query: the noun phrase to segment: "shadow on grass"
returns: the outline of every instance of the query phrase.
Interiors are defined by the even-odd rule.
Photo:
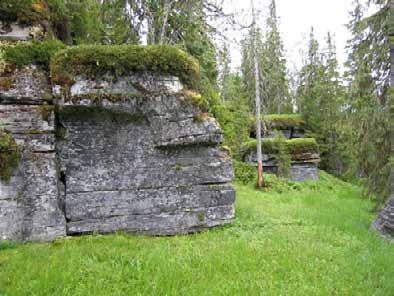
[[[15,242],[5,241],[0,241],[0,251],[12,249],[16,248],[18,245],[19,244]],[[0,291],[0,296],[2,296],[1,292]]]

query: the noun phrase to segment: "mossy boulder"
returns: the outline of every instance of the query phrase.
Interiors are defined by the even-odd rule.
[[[295,156],[300,154],[307,153],[319,153],[318,144],[314,138],[297,138],[295,139],[291,139],[285,140],[285,144],[290,154]],[[273,138],[262,138],[262,147],[263,153],[268,154],[275,154],[279,152],[278,142]],[[249,141],[244,143],[242,147],[243,155],[247,154],[256,149],[256,139],[250,139]]]
[[[271,114],[264,116],[263,119],[267,125],[268,128],[277,129],[301,128],[305,126],[305,122],[300,114]]]
[[[182,83],[191,89],[195,88],[196,84],[199,79],[199,66],[197,61],[185,52],[178,48],[172,46],[162,45],[147,46],[129,45],[118,45],[114,46],[96,45],[71,47],[56,54],[52,60],[51,65],[51,75],[53,82],[63,86],[70,86],[75,80],[76,76],[82,76],[89,79],[95,79],[98,77],[106,75],[112,75],[116,77],[127,76],[133,73],[151,73],[161,75],[171,75],[179,77]]]
[[[261,122],[262,127],[262,131],[265,136],[274,136],[274,131],[278,130],[282,132],[287,138],[297,138],[304,137],[304,130],[306,126],[306,123],[300,114],[270,114],[262,117]],[[255,117],[250,117],[250,135],[255,138],[256,135],[256,126]]]
[[[10,180],[13,170],[18,166],[19,160],[19,155],[17,145],[12,135],[8,133],[3,130],[0,130],[0,180],[6,181]]]

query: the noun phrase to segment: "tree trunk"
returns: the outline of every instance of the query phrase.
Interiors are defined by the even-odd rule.
[[[169,14],[171,5],[171,1],[169,0],[165,0],[164,5],[164,10],[163,21],[161,30],[159,40],[159,44],[163,44],[164,42],[164,41],[166,30],[168,19]]]
[[[260,92],[260,81],[259,68],[257,54],[257,44],[256,40],[257,36],[256,24],[256,20],[253,0],[251,0],[253,19],[253,49],[254,63],[255,85],[255,91],[256,113],[256,129],[257,151],[257,180],[256,184],[257,188],[262,188],[264,185],[263,170],[262,161],[261,128],[261,115]]]

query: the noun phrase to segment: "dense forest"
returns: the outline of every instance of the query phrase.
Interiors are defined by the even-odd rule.
[[[322,157],[321,168],[346,180],[363,184],[366,196],[375,199],[379,205],[387,199],[390,189],[390,173],[393,161],[390,157],[390,107],[392,103],[389,84],[390,63],[389,50],[389,12],[390,4],[388,0],[374,0],[364,4],[356,0],[347,27],[352,37],[348,42],[348,57],[342,74],[337,60],[335,41],[332,33],[328,33],[324,44],[319,44],[312,27],[310,33],[302,68],[296,73],[289,74],[286,62],[283,43],[280,34],[275,0],[271,1],[265,23],[249,29],[242,43],[242,63],[239,71],[232,71],[230,53],[227,42],[219,28],[212,25],[212,17],[236,26],[233,16],[225,14],[220,6],[206,0],[197,1],[149,0],[88,0],[84,1],[74,0],[64,1],[54,0],[40,1],[25,0],[21,1],[3,1],[0,5],[0,16],[5,21],[19,20],[26,23],[41,23],[46,39],[57,39],[67,45],[98,44],[171,44],[183,49],[199,60],[202,79],[198,86],[206,110],[216,116],[225,132],[225,144],[231,149],[238,173],[243,170],[237,167],[243,144],[247,141],[255,113],[255,102],[254,55],[257,55],[259,71],[262,116],[275,113],[279,114],[300,113],[307,124],[307,135],[317,138]],[[373,6],[375,13],[366,15],[366,11]]]

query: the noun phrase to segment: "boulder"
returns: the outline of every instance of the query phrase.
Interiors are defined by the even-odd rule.
[[[372,225],[375,230],[376,230],[383,235],[394,241],[394,196],[391,196],[391,197],[387,202],[383,209],[379,212],[378,216]]]
[[[171,86],[181,84],[177,78],[160,76],[155,84],[154,76],[145,73],[144,77],[149,77],[150,90],[137,87],[138,77],[129,76],[120,78],[122,82],[116,81],[102,83],[104,78],[100,78],[100,83],[111,86],[99,95],[90,88],[84,88],[59,101],[59,124],[64,130],[64,138],[56,143],[65,190],[65,209],[68,233],[75,234],[94,232],[110,232],[118,230],[158,235],[169,235],[192,232],[205,228],[229,223],[234,216],[234,205],[235,193],[230,183],[234,176],[230,157],[225,149],[219,148],[223,137],[216,121],[211,116],[198,121],[199,108],[193,105],[182,91],[183,87],[176,90]],[[76,81],[70,88],[88,83],[81,81]]]

